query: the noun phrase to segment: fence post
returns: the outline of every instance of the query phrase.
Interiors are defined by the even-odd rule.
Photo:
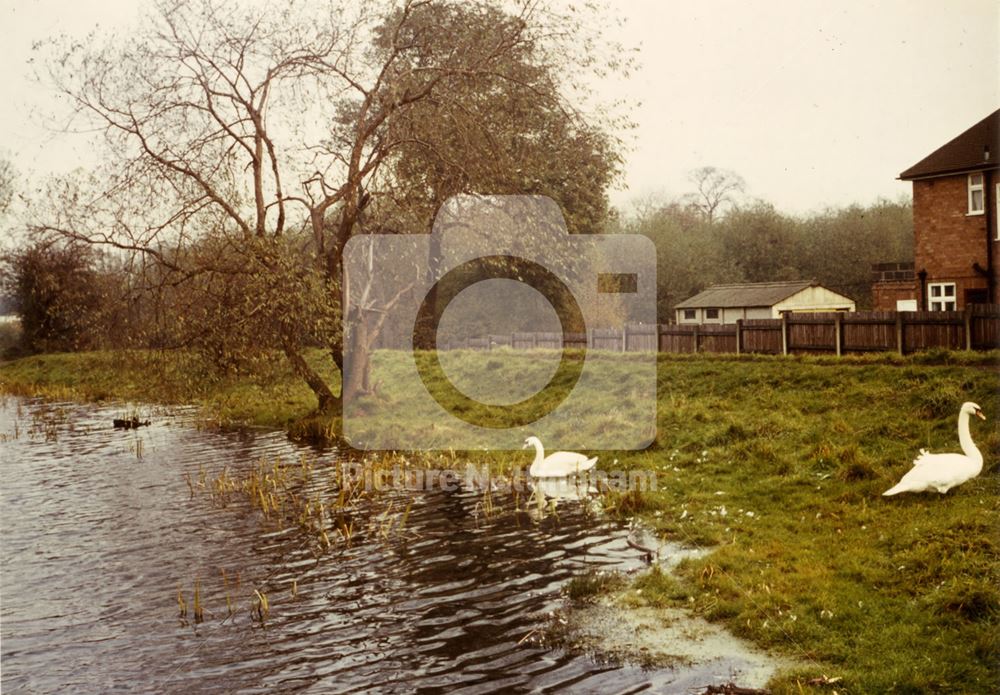
[[[533,349],[537,349],[538,341],[538,336],[537,332],[534,332],[530,335],[532,335],[532,347]]]
[[[897,350],[900,355],[905,354],[904,349],[904,327],[902,313],[897,311],[895,324],[896,328],[896,334]]]
[[[972,342],[972,304],[967,304],[964,310],[964,324],[965,346],[965,350],[972,350],[973,347]]]
[[[781,326],[782,348],[782,354],[787,356],[789,347],[788,342],[788,316],[787,312],[781,313]]]
[[[627,352],[627,345],[628,327],[628,323],[623,323],[622,332],[621,352],[623,353]]]
[[[700,350],[700,324],[694,324],[694,328],[692,336],[693,340],[693,345],[692,352],[697,354]]]
[[[736,354],[742,354],[742,319],[737,319],[735,324],[736,328]]]
[[[835,353],[838,357],[842,355],[842,337],[843,333],[842,328],[842,314],[838,312],[834,316],[835,340]]]

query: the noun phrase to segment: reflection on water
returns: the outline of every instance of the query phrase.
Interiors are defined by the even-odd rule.
[[[544,616],[560,604],[559,589],[574,575],[592,568],[631,569],[641,566],[641,553],[626,544],[626,529],[583,512],[579,504],[560,503],[558,513],[535,522],[526,514],[503,514],[484,519],[476,492],[395,492],[397,509],[412,503],[405,532],[379,538],[363,522],[350,547],[341,543],[317,557],[315,543],[292,527],[276,531],[245,505],[213,506],[209,495],[190,495],[185,477],[214,476],[226,466],[237,473],[248,470],[263,457],[296,459],[304,452],[317,456],[316,471],[336,460],[334,451],[309,451],[272,432],[221,433],[198,431],[183,414],[151,413],[152,427],[117,431],[110,426],[120,409],[64,404],[56,406],[8,398],[0,408],[0,458],[2,462],[2,685],[4,692],[128,691],[245,692],[303,691],[320,692],[469,692],[573,690],[583,692],[673,692],[726,679],[727,675],[599,664],[586,656],[541,648],[521,639],[544,622]],[[179,620],[178,589],[190,607],[196,579],[207,619],[199,625]],[[271,611],[263,625],[250,615],[256,589],[268,597]]]

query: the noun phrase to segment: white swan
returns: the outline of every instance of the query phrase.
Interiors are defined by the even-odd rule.
[[[536,478],[563,478],[586,471],[593,467],[597,463],[598,457],[588,458],[583,454],[561,451],[553,453],[546,457],[541,441],[535,435],[526,439],[523,448],[534,447],[536,452],[534,460],[529,470],[529,475]]]
[[[904,492],[919,492],[933,490],[942,493],[979,475],[983,466],[983,456],[973,442],[969,431],[969,419],[971,414],[986,420],[979,405],[967,401],[961,407],[958,422],[959,440],[963,453],[930,454],[926,449],[921,449],[918,457],[914,460],[912,469],[904,475],[898,484],[882,494],[888,496]]]

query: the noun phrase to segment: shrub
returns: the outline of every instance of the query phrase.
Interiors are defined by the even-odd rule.
[[[109,278],[97,270],[95,255],[87,248],[71,245],[62,245],[41,241],[27,248],[9,253],[4,258],[7,291],[12,298],[20,319],[21,334],[18,349],[21,353],[60,352],[101,347],[106,335],[106,310],[110,304],[105,299],[109,285]]]

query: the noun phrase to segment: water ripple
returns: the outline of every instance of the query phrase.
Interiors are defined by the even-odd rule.
[[[262,457],[295,460],[304,453],[331,464],[337,453],[296,446],[279,433],[257,431],[227,434],[197,430],[186,411],[155,413],[151,427],[126,432],[109,427],[122,408],[45,403],[7,398],[0,407],[2,476],[2,685],[5,692],[346,692],[426,693],[543,692],[664,692],[676,673],[597,664],[587,657],[520,643],[559,602],[559,589],[574,575],[592,568],[628,569],[640,566],[638,554],[625,543],[625,529],[570,506],[539,522],[522,513],[483,518],[474,492],[423,492],[395,502],[397,510],[414,501],[405,532],[385,541],[361,532],[352,548],[335,548],[318,560],[294,528],[276,531],[239,503],[217,509],[206,494],[190,495],[184,477],[250,470]],[[194,580],[199,579],[207,617],[202,625],[182,625],[178,618],[176,592],[182,587],[190,603]],[[272,608],[265,628],[254,622],[248,609],[255,587],[267,592]],[[226,585],[240,611],[227,618]]]

